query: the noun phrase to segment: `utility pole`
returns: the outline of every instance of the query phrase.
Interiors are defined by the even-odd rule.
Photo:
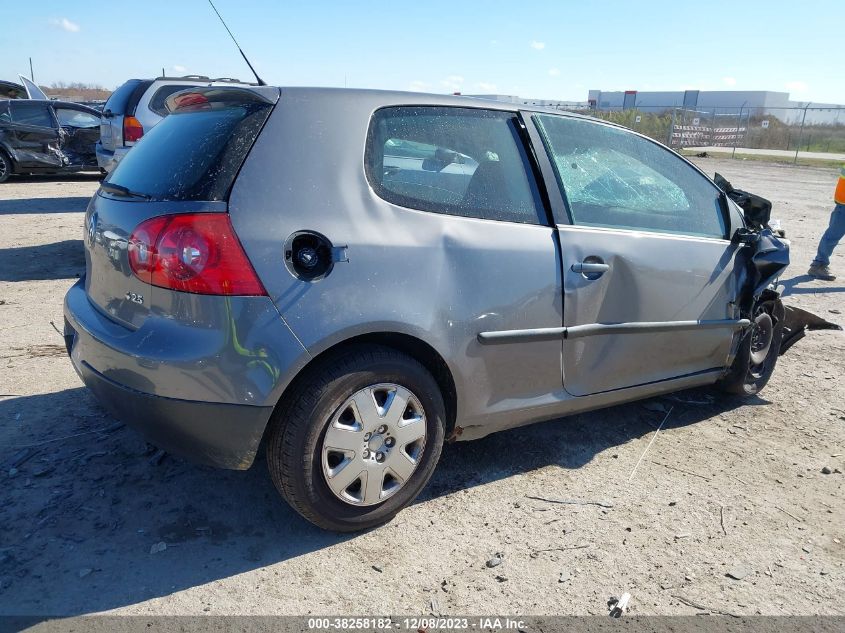
[[[667,137],[667,143],[666,141],[667,146],[672,147],[672,139],[675,127],[676,110],[677,108],[673,106],[671,123]]]
[[[742,116],[742,112],[747,102],[746,100],[740,108],[735,130],[734,139],[732,154],[732,158],[736,157],[735,156],[736,148],[741,124]]]
[[[796,148],[793,164],[796,165],[799,151],[801,144],[805,122],[807,110],[811,103],[812,102],[808,102],[804,108],[801,126],[799,132],[798,142]]]

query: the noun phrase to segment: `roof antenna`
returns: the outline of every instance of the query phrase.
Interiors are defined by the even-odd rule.
[[[267,85],[258,75],[252,65],[239,45],[237,41],[213,3],[212,0],[208,0],[212,8],[217,15],[226,30],[235,44],[243,58],[255,77],[259,86],[265,86]]]

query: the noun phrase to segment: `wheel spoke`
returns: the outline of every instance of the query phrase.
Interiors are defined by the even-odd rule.
[[[401,426],[397,428],[395,434],[399,448],[401,448],[423,438],[426,432],[426,424],[424,418],[417,416],[412,419],[404,420]]]
[[[352,459],[342,466],[334,470],[333,476],[327,476],[328,484],[335,494],[340,495],[366,471],[362,462],[357,459]]]
[[[362,482],[363,502],[367,505],[377,503],[380,499],[382,491],[385,471],[384,467],[373,467],[368,468]]]
[[[393,450],[387,464],[390,470],[399,481],[403,483],[409,479],[416,467],[416,463],[411,460],[402,450]]]
[[[395,390],[391,391],[385,404],[382,420],[386,424],[391,428],[395,428],[400,424],[403,416],[408,406],[410,394],[407,389],[398,386]]]
[[[329,449],[336,449],[340,451],[353,453],[359,455],[363,447],[363,441],[362,432],[350,430],[332,425],[327,431],[324,441],[324,448]]]
[[[380,424],[380,418],[372,387],[360,391],[353,396],[354,406],[356,417],[362,424],[365,430],[372,430]]]

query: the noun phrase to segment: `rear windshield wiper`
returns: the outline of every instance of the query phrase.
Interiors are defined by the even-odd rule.
[[[143,193],[135,192],[124,186],[108,182],[102,182],[100,186],[105,192],[123,196],[141,198],[149,201],[152,197]]]

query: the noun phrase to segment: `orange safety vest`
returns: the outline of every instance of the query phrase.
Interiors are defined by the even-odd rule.
[[[835,190],[834,199],[836,204],[841,204],[845,205],[845,166],[843,166],[840,171],[840,176]]]

